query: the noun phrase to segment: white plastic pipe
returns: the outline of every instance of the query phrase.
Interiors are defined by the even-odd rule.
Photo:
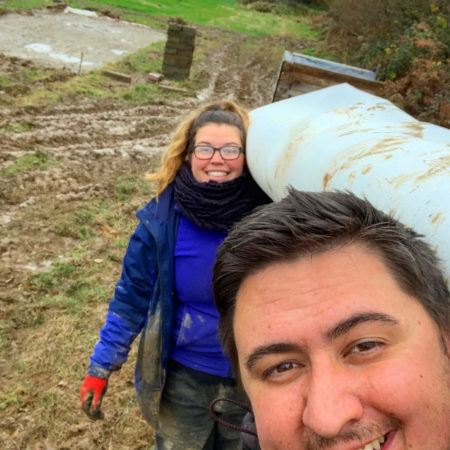
[[[341,84],[312,92],[252,110],[247,142],[247,160],[252,175],[265,192],[275,201],[285,197],[287,185],[306,191],[339,190],[349,190],[359,196],[368,198],[376,207],[391,214],[399,220],[423,234],[441,258],[448,285],[450,273],[450,129],[418,121],[386,100],[357,89],[347,84]]]

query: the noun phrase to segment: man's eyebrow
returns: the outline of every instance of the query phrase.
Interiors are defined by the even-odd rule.
[[[394,318],[388,314],[376,312],[360,312],[362,313],[357,313],[339,322],[330,329],[326,334],[327,339],[331,340],[335,339],[344,334],[354,327],[362,323],[372,321],[379,321],[389,325],[397,325],[399,322]],[[305,353],[305,349],[301,345],[291,342],[279,342],[258,347],[247,357],[245,364],[248,371],[251,371],[259,360],[268,355],[293,352],[298,352]]]
[[[349,331],[349,330],[358,325],[365,322],[374,321],[382,322],[389,325],[396,325],[399,323],[396,319],[389,315],[384,313],[374,312],[360,312],[362,313],[357,313],[341,321],[334,326],[326,333],[326,337],[330,340],[336,339]]]
[[[291,352],[304,352],[303,348],[299,345],[294,343],[288,342],[281,342],[263,346],[257,347],[248,357],[245,363],[247,370],[251,371],[255,365],[259,360],[265,356],[275,354]]]

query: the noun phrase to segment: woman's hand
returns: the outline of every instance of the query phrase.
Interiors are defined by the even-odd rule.
[[[108,379],[89,376],[86,376],[80,390],[81,407],[88,417],[93,420],[104,419],[104,414],[100,409],[103,397],[107,390]]]

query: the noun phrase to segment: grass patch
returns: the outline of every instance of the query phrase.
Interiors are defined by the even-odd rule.
[[[58,236],[74,238],[74,239],[87,240],[95,234],[92,229],[86,225],[74,224],[69,221],[64,221],[64,220],[60,222],[55,226],[55,232]]]
[[[60,282],[72,274],[76,267],[71,263],[57,263],[51,271],[47,272],[39,272],[33,275],[31,279],[31,283],[34,288],[41,291],[47,291],[52,289],[57,286],[60,286]]]
[[[10,391],[4,392],[0,391],[0,410],[4,410],[9,406],[21,406],[24,402],[24,397],[29,393],[27,388],[21,383],[16,383]]]
[[[145,196],[150,196],[150,183],[141,177],[131,176],[122,176],[117,180],[116,191],[119,197],[122,202],[128,202],[131,196],[138,194]]]
[[[239,62],[243,65],[250,59],[252,55],[258,55],[262,58],[268,58],[276,68],[280,63],[285,47],[284,45],[275,43],[256,37],[251,37],[243,41],[240,47],[239,54]]]
[[[143,49],[141,49],[123,59],[114,65],[114,69],[120,72],[129,73],[133,73],[137,72],[140,73],[157,72],[161,70],[165,45],[165,41],[160,41],[154,43]]]
[[[48,89],[42,88],[37,88],[23,96],[18,102],[27,105],[53,104],[63,102],[69,102],[81,98],[89,97],[97,100],[113,99],[124,100],[139,103],[144,103],[157,97],[165,95],[156,84],[145,83],[145,75],[149,72],[161,72],[164,47],[165,42],[156,42],[116,63],[108,63],[104,69],[130,74],[143,80],[142,84],[137,83],[130,86],[107,77],[101,74],[101,70],[96,70],[80,76],[73,76],[64,81],[54,81]]]
[[[16,123],[8,124],[6,127],[0,128],[0,135],[7,133],[22,133],[30,131],[36,128],[36,126],[32,123],[28,121],[24,120],[23,121]]]
[[[3,88],[9,87],[14,85],[14,80],[13,76],[6,75],[4,74],[0,74],[0,87]]]
[[[115,241],[115,243],[117,246],[118,247],[125,250],[128,246],[129,242],[129,239],[119,238],[118,237]]]
[[[270,13],[261,13],[241,8],[228,17],[215,17],[211,19],[209,25],[215,26],[220,28],[247,34],[261,36],[277,36],[290,37],[298,39],[303,38],[314,39],[318,39],[318,33],[312,29],[310,17],[298,17],[282,16]]]
[[[94,226],[96,223],[96,218],[94,213],[89,207],[85,207],[67,214],[63,215],[61,219],[57,220],[54,227],[55,232],[58,236],[69,237],[76,239],[87,240],[95,235]]]
[[[161,18],[149,16],[143,14],[123,13],[122,16],[123,20],[126,20],[132,22],[138,23],[142,25],[148,26],[155,29],[166,30],[167,26],[166,18]]]
[[[3,176],[14,176],[28,172],[34,170],[38,170],[43,171],[47,170],[52,167],[56,167],[60,164],[57,161],[49,156],[44,152],[40,151],[36,151],[36,152],[25,155],[19,158],[10,165],[2,169],[0,173]]]
[[[137,85],[119,93],[118,93],[117,97],[123,100],[134,102],[139,102],[144,103],[150,99],[154,98],[155,94],[159,94],[159,89],[156,85],[152,85]]]
[[[60,92],[56,90],[49,90],[45,88],[38,88],[33,90],[30,94],[25,95],[16,99],[16,105],[30,106],[45,105],[50,105],[62,102],[64,99]]]
[[[27,10],[35,8],[40,8],[54,5],[53,0],[5,0],[0,5],[6,9],[17,10]]]
[[[89,310],[90,306],[105,303],[110,299],[114,283],[119,273],[120,264],[112,257],[117,248],[121,255],[128,242],[129,236],[136,224],[117,205],[117,199],[112,199],[87,204],[83,203],[77,206],[72,206],[56,218],[55,233],[83,240],[83,245],[74,246],[66,261],[57,262],[50,271],[37,272],[29,277],[30,293],[36,300],[39,311],[52,310],[60,310],[81,321]],[[138,191],[142,194],[143,190],[147,190],[148,183],[132,177],[123,177],[117,184],[118,198],[128,199]],[[115,274],[112,281],[105,280],[104,273]]]
[[[51,70],[29,69],[24,69],[20,71],[17,78],[22,82],[27,83],[33,83],[52,80],[54,77],[54,72]]]
[[[157,16],[181,16],[187,21],[195,23],[206,24],[211,18],[218,17],[228,17],[238,8],[238,4],[236,0],[186,0],[182,1],[176,0],[164,0],[164,2],[155,0],[77,0],[69,2],[80,7],[114,7],[121,10]]]
[[[338,58],[334,55],[325,50],[319,46],[317,48],[311,47],[304,49],[299,53],[301,53],[306,55],[331,61],[339,62]]]
[[[22,68],[12,75],[6,74],[0,75],[0,89],[4,91],[7,95],[5,97],[11,97],[10,102],[15,105],[21,102],[22,98],[31,97],[42,98],[48,101],[58,99],[58,94],[43,87],[53,84],[55,86],[64,84],[62,83],[74,77],[74,74],[67,70],[45,69],[34,69]]]
[[[79,314],[83,314],[83,310],[89,305],[105,302],[108,300],[111,293],[111,287],[102,285],[96,274],[104,271],[107,263],[101,264],[97,264],[94,259],[90,259],[91,255],[87,255],[82,264],[76,265],[72,262],[57,263],[50,272],[39,272],[32,275],[30,282],[33,290],[39,292],[39,305],[42,310],[53,308],[62,310],[73,316]]]

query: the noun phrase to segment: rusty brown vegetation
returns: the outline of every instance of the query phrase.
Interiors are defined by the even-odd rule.
[[[450,127],[450,29],[450,3],[445,0],[380,0],[375,2],[368,0],[333,0],[330,6],[329,15],[330,20],[326,24],[327,41],[329,49],[345,62],[378,71],[378,78],[386,82],[385,96],[414,116],[421,120],[430,121],[446,127]]]

